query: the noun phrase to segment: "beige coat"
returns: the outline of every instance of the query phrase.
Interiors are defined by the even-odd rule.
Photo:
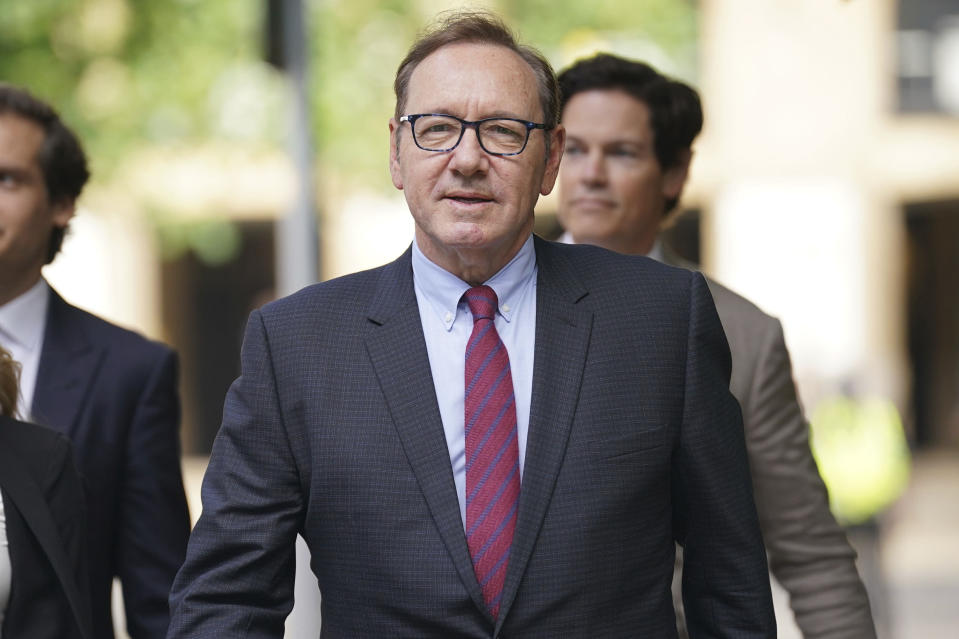
[[[706,279],[729,343],[732,358],[731,391],[741,404],[756,505],[771,572],[789,594],[791,607],[805,639],[872,639],[876,636],[867,595],[855,565],[855,553],[829,509],[826,490],[809,447],[809,429],[796,395],[788,350],[785,345],[781,323],[741,296],[708,278]],[[694,269],[664,247],[664,262]]]

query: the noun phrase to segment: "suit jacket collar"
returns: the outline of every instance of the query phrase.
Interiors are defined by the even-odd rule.
[[[592,323],[592,311],[579,304],[588,293],[560,247],[536,238],[534,242],[538,267],[536,337],[531,409],[525,468],[516,527],[500,609],[497,633],[512,605],[542,525],[562,463],[579,394]],[[436,397],[412,281],[411,250],[382,270],[368,315],[373,328],[366,341],[367,349],[388,404],[403,447],[442,538],[464,584],[479,609],[488,615],[474,572],[465,537],[443,428]]]
[[[514,601],[544,520],[563,461],[577,403],[588,349],[592,324],[592,311],[581,303],[588,294],[563,247],[536,237],[535,244],[538,266],[536,336],[532,394],[525,466],[515,532],[507,572],[496,631],[498,633]]]
[[[402,445],[441,537],[466,588],[479,608],[485,612],[483,597],[475,576],[465,537],[446,441],[435,392],[412,279],[411,248],[382,270],[368,315],[373,327],[366,340],[367,350],[390,411]]]
[[[69,304],[51,288],[44,339],[38,370],[32,408],[32,415],[36,421],[72,436],[89,388],[103,355],[103,349],[93,342],[85,330],[80,311]]]
[[[4,494],[9,497],[9,502],[4,504],[4,508],[15,508],[48,558],[61,585],[84,637],[89,637],[89,620],[78,589],[78,585],[69,569],[71,564],[64,550],[64,545],[41,488],[16,454],[11,442],[6,440],[10,437],[9,428],[4,422],[8,419],[0,417],[0,481]]]

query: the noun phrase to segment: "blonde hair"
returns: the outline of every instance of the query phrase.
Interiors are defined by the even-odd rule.
[[[0,415],[9,417],[13,417],[16,411],[16,406],[18,397],[19,387],[20,364],[13,359],[9,352],[0,345]]]

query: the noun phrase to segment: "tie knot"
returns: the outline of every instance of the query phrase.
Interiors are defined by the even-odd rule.
[[[466,299],[473,316],[474,322],[479,319],[494,319],[495,313],[498,303],[497,297],[495,292],[491,287],[483,285],[471,288],[465,294]]]

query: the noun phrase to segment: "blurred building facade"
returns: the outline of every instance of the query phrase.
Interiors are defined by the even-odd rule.
[[[773,2],[729,0],[703,3],[701,28],[702,92],[706,101],[707,124],[694,168],[695,200],[703,204],[703,260],[709,271],[783,320],[807,409],[828,394],[840,392],[892,398],[906,416],[915,441],[922,445],[959,444],[959,349],[957,345],[959,270],[955,269],[956,220],[959,215],[959,56],[956,4],[932,0],[904,2]]]
[[[959,8],[953,0],[704,0],[700,2],[697,85],[704,100],[706,120],[683,205],[695,213],[679,219],[675,235],[712,275],[782,319],[806,412],[835,394],[891,399],[900,410],[912,443],[918,448],[959,449]],[[291,206],[297,192],[294,165],[282,152],[211,146],[144,153],[119,176],[124,189],[90,188],[61,256],[46,271],[50,280],[68,300],[175,346],[181,354],[185,454],[206,455],[219,424],[224,393],[239,371],[239,347],[247,313],[276,295],[275,222]],[[380,264],[398,255],[411,241],[413,226],[400,193],[364,192],[327,180],[318,170],[323,279]],[[580,32],[576,47],[541,42],[557,69],[589,51]],[[155,206],[180,212],[179,223],[168,226],[136,211]],[[554,204],[544,197],[537,212],[547,228]],[[642,48],[618,49],[607,40],[596,45],[635,57]],[[387,172],[386,121],[381,122],[383,174]],[[959,560],[936,564],[943,573],[959,574]],[[390,76],[392,65],[377,71]]]
[[[698,238],[695,248],[706,270],[783,320],[806,408],[837,392],[892,398],[902,413],[913,441],[922,446],[959,445],[959,137],[959,10],[945,0],[884,1],[710,0],[699,4],[698,84],[707,116],[683,205],[699,213],[684,227]],[[275,281],[272,223],[291,207],[297,186],[292,163],[280,150],[231,153],[227,147],[144,154],[122,178],[129,193],[92,189],[82,203],[98,215],[80,216],[63,255],[49,270],[50,277],[70,300],[178,346],[184,360],[186,451],[203,454],[216,431],[222,394],[237,371],[237,349],[247,311],[271,297]],[[358,192],[324,181],[320,170],[323,278],[386,262],[405,248],[413,228],[400,193]],[[171,233],[128,212],[137,200],[179,210],[186,220]],[[586,49],[543,46],[558,68]],[[553,202],[546,197],[537,211],[548,218]]]

